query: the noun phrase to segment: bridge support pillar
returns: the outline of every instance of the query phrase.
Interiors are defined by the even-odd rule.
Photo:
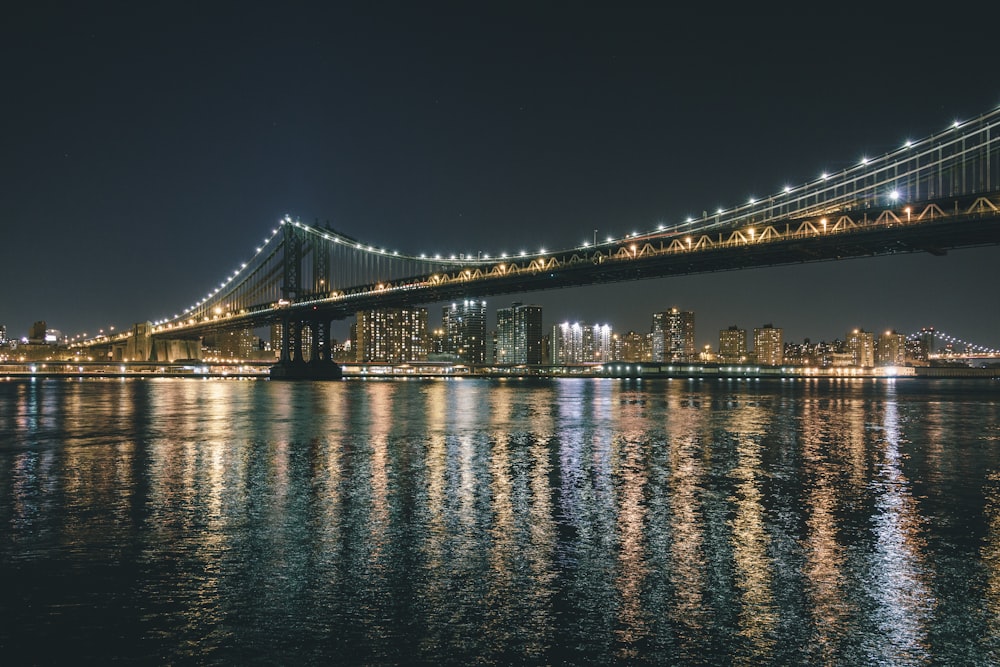
[[[311,321],[311,331],[312,335],[311,340],[310,357],[311,363],[328,363],[332,362],[330,331],[330,321],[323,319]]]
[[[330,322],[323,320],[305,322],[286,317],[283,322],[281,355],[277,364],[270,368],[270,379],[326,380],[342,378],[342,368],[332,361],[329,336]],[[310,327],[311,336],[310,347],[310,362],[305,361],[302,347],[303,331],[306,326]]]
[[[281,348],[280,352],[279,363],[286,364],[299,364],[304,363],[304,357],[302,349],[302,322],[286,316],[282,319],[281,328]]]

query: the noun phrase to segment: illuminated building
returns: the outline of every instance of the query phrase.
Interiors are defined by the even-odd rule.
[[[260,348],[259,340],[252,329],[242,329],[237,331],[228,331],[220,332],[214,336],[215,356],[226,359],[256,359]]]
[[[469,299],[444,307],[442,317],[442,326],[444,333],[443,352],[454,354],[468,364],[480,364],[486,362],[486,301]]]
[[[590,337],[591,357],[592,361],[603,363],[612,361],[612,351],[613,331],[611,326],[607,324],[601,325],[594,324],[590,329]]]
[[[801,343],[788,342],[784,344],[784,359],[783,364],[816,367],[827,367],[833,365],[833,349],[824,341],[817,343],[811,343],[808,337]]]
[[[624,348],[625,342],[624,338],[621,334],[615,333],[612,334],[611,349],[611,361],[622,361],[624,356]]]
[[[874,337],[872,333],[859,329],[855,329],[847,335],[845,342],[845,351],[851,355],[852,365],[862,367],[872,367],[875,365],[874,354]]]
[[[718,354],[720,363],[745,363],[747,360],[747,331],[734,325],[727,329],[719,331],[719,343]]]
[[[611,344],[613,331],[610,325],[591,325],[579,323],[564,323],[553,327],[552,363],[556,365],[606,362],[611,360]]]
[[[494,359],[497,364],[543,364],[542,346],[542,307],[537,305],[526,305],[518,302],[507,308],[498,309],[497,318],[496,341]]]
[[[439,355],[445,353],[446,336],[444,328],[434,329],[430,334],[429,354],[435,354]]]
[[[696,359],[695,343],[695,328],[694,313],[690,311],[679,311],[676,307],[671,310],[654,314],[651,330],[652,338],[652,361],[657,362],[679,362],[692,361]]]
[[[6,325],[0,325],[0,345],[6,345],[8,341],[7,334]]]
[[[928,350],[927,341],[922,337],[917,337],[913,338],[907,338],[905,345],[905,355],[908,363],[916,363],[920,365],[926,364],[928,360]]]
[[[636,362],[652,361],[651,338],[651,334],[629,331],[623,337],[621,343],[621,351],[620,358],[615,361]]]
[[[784,359],[783,330],[779,328],[774,328],[770,323],[760,328],[754,328],[754,354],[757,364],[773,366],[781,365]]]
[[[352,338],[341,343],[336,341],[331,341],[331,347],[332,359],[337,363],[353,362],[357,359]]]
[[[402,363],[426,360],[428,352],[427,308],[393,308],[359,312],[357,316],[357,362],[368,362]]]
[[[885,332],[879,336],[876,347],[876,364],[879,366],[900,366],[905,364],[906,360],[906,336],[893,330]]]

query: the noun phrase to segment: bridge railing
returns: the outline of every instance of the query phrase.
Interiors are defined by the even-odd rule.
[[[973,120],[954,125],[922,140],[909,142],[882,156],[862,159],[850,167],[745,204],[644,233],[554,252],[515,256],[474,254],[442,256],[409,255],[367,244],[332,229],[285,219],[263,242],[249,261],[240,265],[205,296],[181,312],[156,322],[157,327],[192,328],[224,320],[243,321],[267,316],[294,305],[370,296],[381,291],[413,290],[449,282],[487,280],[594,263],[625,262],[640,258],[785,240],[796,237],[851,232],[864,227],[920,222],[958,213],[937,202],[1000,191],[1000,107]],[[912,204],[908,213],[903,202],[929,202],[924,206]],[[986,196],[987,207],[997,206]]]

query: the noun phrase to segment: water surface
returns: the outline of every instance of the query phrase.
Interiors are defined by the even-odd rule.
[[[996,664],[1000,661],[1000,384],[995,381],[897,380],[720,381],[584,379],[520,380],[382,380],[303,383],[165,378],[161,379],[0,381],[0,645],[5,664],[101,663],[196,664],[808,664],[859,665]]]

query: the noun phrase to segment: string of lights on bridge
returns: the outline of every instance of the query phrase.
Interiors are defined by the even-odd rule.
[[[177,320],[204,305],[235,281],[277,238],[283,225],[291,224],[333,243],[339,243],[363,253],[413,260],[460,265],[484,265],[506,259],[542,257],[552,253],[543,248],[533,253],[523,249],[516,253],[491,254],[478,251],[474,253],[425,253],[410,255],[364,243],[339,233],[307,225],[286,215],[256,249],[252,257],[235,269],[201,299],[180,313],[157,320],[154,325]],[[661,223],[653,230],[642,233],[634,231],[618,237],[608,235],[603,243],[609,245],[666,233],[683,233],[694,234],[722,226],[753,213],[756,205],[766,201],[771,206],[782,197],[791,197],[797,193],[804,193],[836,176],[845,177],[852,171],[865,169],[875,162],[886,161],[898,157],[899,153],[932,144],[949,131],[962,128],[967,122],[955,120],[946,130],[918,141],[906,140],[898,148],[874,160],[864,156],[855,164],[834,175],[824,171],[814,180],[795,187],[786,186],[778,193],[763,199],[751,196],[745,204],[729,208],[717,208],[715,214],[696,218],[689,215],[683,222],[670,225]],[[568,252],[600,246],[595,229],[593,240],[584,240],[581,245],[560,252]],[[901,195],[895,189],[885,192],[886,200],[896,202]]]
[[[391,251],[355,240],[343,235],[307,225],[287,215],[279,221],[281,225],[292,224],[335,243],[342,243],[362,252],[381,255],[389,255],[406,259],[453,263],[467,265],[486,264],[515,257],[541,257],[550,253],[543,247],[533,254],[523,249],[516,253],[505,253],[492,254],[479,251],[472,253],[439,253],[412,255]],[[610,245],[653,234],[679,232],[698,233],[728,223],[729,217],[742,215],[764,199],[750,197],[745,205],[728,208],[718,207],[714,215],[697,218],[689,216],[683,222],[674,225],[658,224],[655,230],[641,233],[634,231],[621,237],[607,236],[604,243]],[[214,297],[240,275],[253,259],[236,269],[202,299],[185,310],[184,314],[190,313]],[[829,172],[822,172],[817,179],[795,187],[785,185],[780,192],[766,199],[772,202],[775,197],[789,196],[832,178]],[[905,140],[899,148],[878,159],[887,159],[899,152],[908,150],[933,141],[938,135],[933,135],[920,141]],[[279,225],[256,250],[254,257],[260,255],[277,236],[280,230]],[[856,164],[842,170],[841,175],[869,166],[873,161],[864,156]],[[599,245],[595,231],[594,241],[584,240],[578,248],[583,249]],[[886,193],[887,200],[896,201],[900,196],[896,189]],[[964,123],[955,119],[946,131],[961,128]],[[180,318],[181,314],[176,314],[171,318],[165,318],[154,323],[159,324]],[[727,220],[723,223],[722,216],[727,216]]]
[[[949,346],[962,349],[964,354],[979,354],[987,356],[996,356],[1000,355],[1000,349],[985,346],[972,343],[942,331],[935,329],[931,327],[927,327],[918,332],[910,334],[907,338],[912,341],[917,341],[927,336],[933,336],[934,340],[943,342]]]

